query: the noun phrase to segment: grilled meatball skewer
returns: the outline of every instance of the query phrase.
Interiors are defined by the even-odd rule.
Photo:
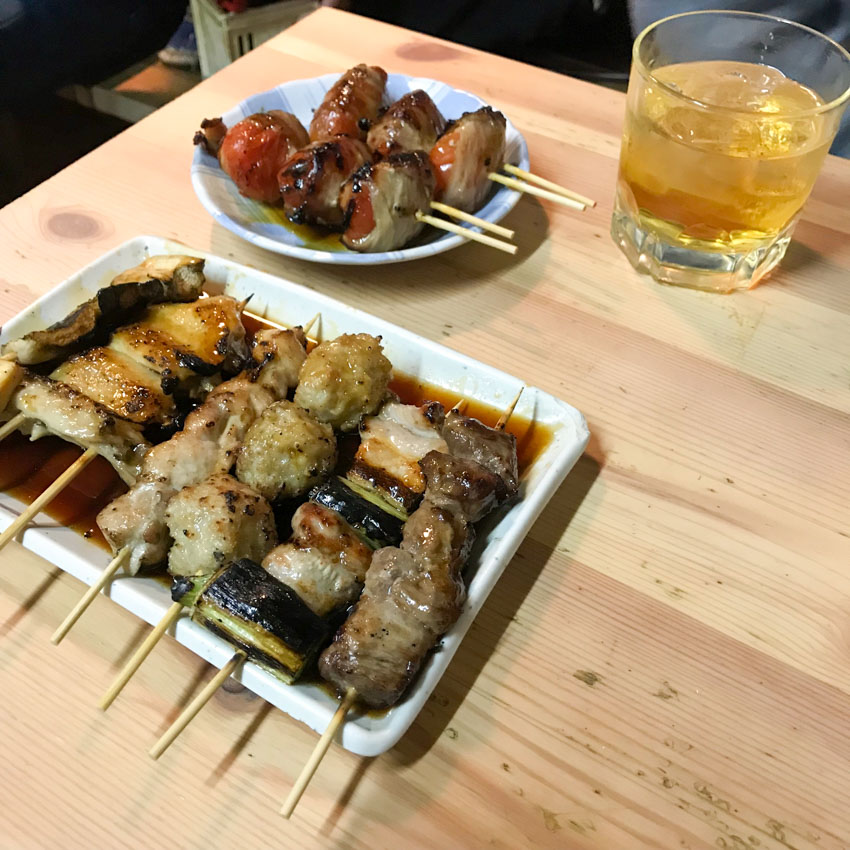
[[[389,107],[370,129],[367,138],[367,145],[380,156],[385,157],[395,153],[422,151],[430,151],[445,128],[445,119],[428,94],[421,89],[407,93]]]

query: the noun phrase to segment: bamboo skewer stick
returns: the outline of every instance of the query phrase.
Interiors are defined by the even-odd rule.
[[[161,619],[134,653],[102,698],[99,707],[105,712],[117,697],[168,629],[179,617],[185,608],[180,602],[174,602]]]
[[[6,422],[0,429],[0,441],[1,441],[14,431],[17,430],[27,417],[22,413],[18,413],[11,419]]]
[[[518,191],[534,195],[560,204],[581,211],[587,209],[585,204],[566,197],[560,194],[525,183],[519,180],[502,175],[492,171],[488,176],[490,180],[501,184]]]
[[[305,337],[309,337],[310,332],[315,325],[320,321],[321,317],[321,312],[316,313],[302,328]]]
[[[518,249],[515,245],[493,238],[469,229],[417,211],[415,215],[417,220],[430,225],[436,228],[462,236],[468,239],[497,249],[510,254],[515,254]]]
[[[498,429],[503,430],[506,426],[515,409],[518,402],[526,386],[522,386],[515,397],[503,413],[497,422],[495,427]]]
[[[436,211],[440,212],[462,221],[478,226],[482,229],[493,233],[508,239],[512,239],[515,235],[515,231],[473,215],[451,206],[436,201],[432,201],[429,206]]]
[[[200,711],[218,689],[246,658],[246,654],[242,650],[238,650],[196,697],[192,701],[151,749],[149,755],[154,759],[158,759]]]
[[[89,588],[51,637],[51,641],[54,645],[58,645],[100,592],[109,582],[122,565],[130,553],[130,549],[121,549],[104,570],[96,581]]]
[[[83,470],[97,455],[93,448],[89,448],[78,458],[10,524],[0,536],[0,551],[51,501],[69,484],[71,480]]]
[[[340,703],[327,727],[314,748],[310,757],[302,769],[296,781],[286,799],[280,811],[283,816],[288,819],[291,815],[318,767],[336,734],[357,698],[357,692],[351,687]]]
[[[571,199],[588,207],[596,207],[596,201],[572,191],[554,182],[522,169],[506,162],[502,167],[504,171],[516,177],[518,177],[561,195]]]
[[[316,744],[308,760],[302,769],[279,812],[287,819],[291,816],[296,806],[330,746],[332,741],[358,696],[355,688],[349,688],[321,737]],[[525,387],[523,386],[501,416],[495,427],[501,429],[505,428],[512,415]],[[461,413],[467,404],[467,400],[463,398],[455,404],[454,409]]]

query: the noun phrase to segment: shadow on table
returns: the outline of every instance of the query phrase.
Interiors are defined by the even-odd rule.
[[[62,570],[56,567],[49,570],[43,579],[31,594],[21,601],[18,607],[7,620],[0,624],[0,638],[4,637],[13,630],[54,584],[62,574]]]
[[[537,524],[547,526],[547,542],[541,543],[528,536],[490,594],[467,636],[458,649],[446,676],[436,687],[427,704],[405,736],[386,756],[399,764],[409,765],[425,755],[444,732],[459,706],[463,702],[549,559],[555,544],[561,538],[600,472],[601,463],[587,452],[581,458],[541,515]]]

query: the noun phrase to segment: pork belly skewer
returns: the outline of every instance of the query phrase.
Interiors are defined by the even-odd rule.
[[[419,464],[427,482],[424,501],[406,524],[401,547],[378,550],[367,573],[364,593],[330,646],[320,657],[320,671],[344,694],[340,704],[285,801],[280,813],[289,818],[351,707],[360,697],[369,705],[383,707],[397,701],[417,673],[424,658],[460,614],[466,592],[460,573],[474,538],[472,523],[518,491],[518,476],[515,438],[503,430],[520,396],[516,397],[493,430],[453,409],[442,428],[449,452],[431,451]],[[384,638],[396,644],[387,651],[383,645]]]
[[[107,506],[98,516],[98,523],[116,556],[52,636],[53,644],[59,643],[95,597],[117,571],[124,566],[134,576],[142,566],[161,562],[168,552],[169,540],[164,514],[170,499],[183,487],[202,481],[217,471],[226,472],[233,465],[235,454],[251,422],[276,398],[284,397],[296,380],[304,356],[304,336],[299,328],[292,331],[261,331],[257,336],[253,352],[255,366],[213,389],[202,404],[188,415],[183,428],[170,439],[152,448],[143,458],[141,473],[131,489]]]

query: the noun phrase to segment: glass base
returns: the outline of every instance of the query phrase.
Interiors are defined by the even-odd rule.
[[[618,197],[612,217],[611,235],[636,270],[650,275],[658,282],[695,289],[725,293],[753,287],[783,259],[796,221],[791,222],[771,241],[742,252],[712,252],[689,248],[671,242],[662,234],[642,229]]]

